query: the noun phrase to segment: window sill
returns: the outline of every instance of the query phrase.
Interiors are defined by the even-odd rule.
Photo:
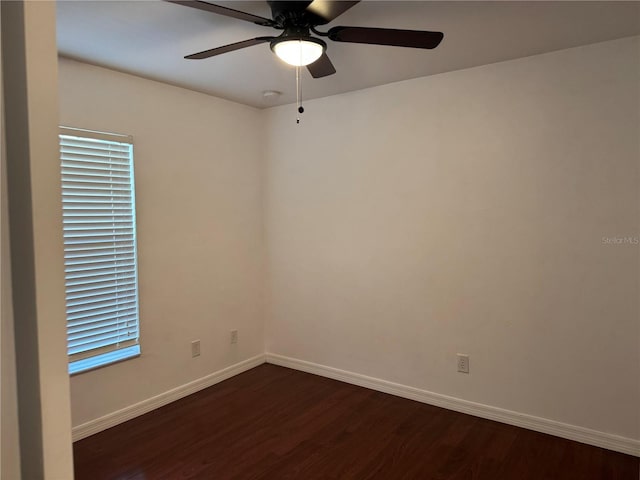
[[[139,344],[126,348],[117,350],[92,357],[76,361],[69,363],[69,374],[74,375],[97,369],[109,365],[140,356],[141,352]]]

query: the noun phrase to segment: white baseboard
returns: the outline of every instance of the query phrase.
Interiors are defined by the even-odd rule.
[[[140,402],[104,416],[77,426],[72,429],[72,436],[74,442],[127,421],[213,385],[259,365],[265,362],[265,354],[260,354],[213,373]]]
[[[611,434],[559,422],[477,403],[424,390],[318,364],[271,353],[266,353],[266,362],[326,377],[378,391],[436,406],[544,433],[615,451],[640,457],[640,441]]]

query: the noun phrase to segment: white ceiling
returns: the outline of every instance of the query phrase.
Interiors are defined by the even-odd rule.
[[[438,49],[430,50],[328,42],[328,51],[338,74],[315,80],[304,69],[303,78],[303,98],[316,98],[393,82],[628,36],[640,34],[640,2],[580,1],[529,2],[511,1],[485,2],[363,1],[324,28],[339,25],[363,26],[444,31],[445,37]],[[269,28],[179,5],[158,1],[77,1],[58,1],[58,47],[61,55],[203,92],[257,107],[265,107],[295,102],[295,69],[276,59],[267,43],[204,60],[184,60],[185,55],[258,36],[269,36],[277,32]],[[270,12],[266,2],[222,1],[216,3],[270,18]],[[281,91],[282,95],[276,98],[265,98],[262,93],[267,90]]]

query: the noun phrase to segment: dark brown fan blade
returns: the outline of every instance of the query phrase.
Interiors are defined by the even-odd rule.
[[[324,52],[318,60],[306,66],[313,78],[320,78],[334,74],[336,70],[328,56]]]
[[[316,25],[323,25],[330,22],[349,9],[360,2],[358,1],[326,0],[314,0],[307,6],[306,11],[315,14],[321,21]]]
[[[351,27],[338,26],[331,28],[328,32],[328,37],[333,41],[344,42],[385,45],[406,47],[428,49],[432,49],[438,46],[445,35],[441,32],[387,29],[381,28]]]
[[[233,51],[252,46],[263,43],[269,42],[276,37],[258,37],[256,38],[247,40],[223,46],[207,50],[183,57],[186,59],[205,59],[214,56]]]
[[[265,26],[273,26],[277,24],[273,20],[265,18],[248,13],[236,10],[226,7],[209,3],[204,1],[196,0],[165,0],[168,2],[186,6],[226,16],[246,21]]]

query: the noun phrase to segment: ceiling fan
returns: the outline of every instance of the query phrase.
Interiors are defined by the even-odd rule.
[[[436,48],[445,36],[440,32],[345,26],[335,26],[324,32],[316,30],[317,26],[328,24],[360,1],[324,0],[300,1],[284,1],[268,0],[272,15],[272,20],[223,6],[197,0],[166,0],[170,2],[250,22],[283,31],[279,36],[263,36],[203,51],[186,56],[186,59],[203,59],[263,43],[270,43],[271,50],[281,59],[294,66],[306,66],[313,78],[319,78],[334,74],[336,70],[326,53],[327,44],[322,39],[312,36],[311,33],[338,42],[373,44],[428,49]]]

